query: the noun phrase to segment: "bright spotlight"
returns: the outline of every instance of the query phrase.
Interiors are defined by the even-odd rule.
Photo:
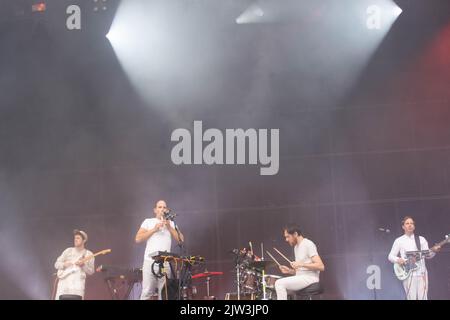
[[[109,32],[106,35],[106,36],[109,40],[112,43],[114,40],[114,35],[115,33],[113,29],[111,28]]]
[[[258,6],[255,4],[253,4],[245,10],[237,19],[236,17],[236,23],[239,24],[256,23],[265,22],[262,20],[265,15],[264,11]]]
[[[396,18],[397,17],[404,11],[399,7],[398,6],[394,8],[393,10],[393,14]]]
[[[372,4],[367,6],[366,11],[366,23],[367,29],[372,30],[389,30],[398,17],[402,12],[401,8],[391,0],[381,0],[376,4]]]

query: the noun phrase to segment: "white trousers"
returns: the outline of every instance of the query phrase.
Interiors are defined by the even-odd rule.
[[[403,280],[403,285],[406,295],[406,300],[427,300],[428,286],[428,276],[426,272],[425,274],[421,275],[416,275],[414,274],[405,280]]]
[[[150,300],[150,298],[157,295],[159,300],[161,300],[161,293],[165,283],[165,277],[157,278],[152,272],[152,265],[155,260],[144,260],[142,273],[143,277],[142,286],[142,290],[140,300]],[[171,273],[169,263],[165,263],[164,265],[168,278],[171,278]],[[156,263],[154,269],[157,274],[159,268]]]
[[[277,300],[287,300],[288,291],[297,291],[305,288],[314,283],[319,282],[318,278],[305,275],[292,276],[279,279],[275,282],[275,288],[277,296]]]

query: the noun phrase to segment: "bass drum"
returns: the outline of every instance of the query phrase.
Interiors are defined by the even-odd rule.
[[[258,291],[259,285],[259,279],[258,274],[256,271],[250,270],[246,270],[241,273],[241,280],[242,282],[241,287],[243,292],[246,293],[254,293]]]

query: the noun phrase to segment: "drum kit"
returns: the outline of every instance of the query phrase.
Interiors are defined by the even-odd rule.
[[[237,300],[276,300],[275,282],[282,277],[276,275],[266,274],[267,268],[275,264],[273,261],[264,260],[263,256],[259,257],[253,253],[253,249],[250,241],[250,248],[238,249],[231,250],[235,257],[236,278],[237,288]]]
[[[261,257],[254,254],[252,243],[249,241],[249,248],[235,249],[231,251],[235,257],[235,265],[237,293],[227,293],[224,300],[276,300],[275,282],[282,277],[271,274],[266,274],[266,270],[276,264],[280,267],[280,263],[267,251],[266,251],[272,260],[264,260],[264,255],[263,244],[261,244]],[[190,300],[197,299],[198,290],[196,286],[192,285],[191,280],[204,280],[206,285],[206,296],[203,297],[204,300],[214,300],[217,298],[210,295],[210,282],[212,278],[223,275],[223,272],[203,270],[201,273],[191,274],[191,266],[204,265],[204,258],[195,256],[186,257],[166,252],[155,252],[150,255],[156,263],[169,262],[172,268],[171,262],[177,261],[176,265],[181,265],[185,267],[184,272],[172,272],[174,276],[171,280],[166,278],[166,285],[163,289],[163,299],[174,300]],[[283,258],[290,262],[280,251],[274,248]],[[154,276],[160,276],[158,273]]]
[[[264,260],[263,253],[263,246],[261,243],[261,257],[254,254],[251,242],[249,248],[235,249],[231,251],[235,257],[235,264],[237,293],[227,293],[224,300],[276,300],[275,282],[282,277],[277,275],[270,274],[266,274],[266,270],[274,265],[278,262]],[[210,282],[212,277],[223,275],[223,272],[210,272],[206,270],[204,272],[192,275],[192,280],[199,279],[205,279],[206,287],[206,295],[203,299],[210,300],[214,300],[215,296],[210,296]]]

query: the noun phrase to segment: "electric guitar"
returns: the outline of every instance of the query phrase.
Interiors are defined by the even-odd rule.
[[[424,258],[433,252],[437,252],[436,251],[435,247],[441,247],[446,244],[450,242],[450,234],[446,235],[444,240],[434,245],[430,250],[414,251],[410,251],[406,252],[406,256],[407,256],[406,260],[404,264],[400,264],[396,263],[394,265],[394,272],[397,278],[402,281],[408,278],[415,269],[416,271],[419,267],[419,264],[417,262]]]
[[[69,275],[80,270],[81,267],[77,265],[73,264],[73,265],[63,270],[58,270],[57,274],[57,278],[61,280],[65,278]],[[107,254],[111,252],[111,249],[106,249],[84,258],[78,261],[79,264],[83,264],[95,257],[95,256]]]

